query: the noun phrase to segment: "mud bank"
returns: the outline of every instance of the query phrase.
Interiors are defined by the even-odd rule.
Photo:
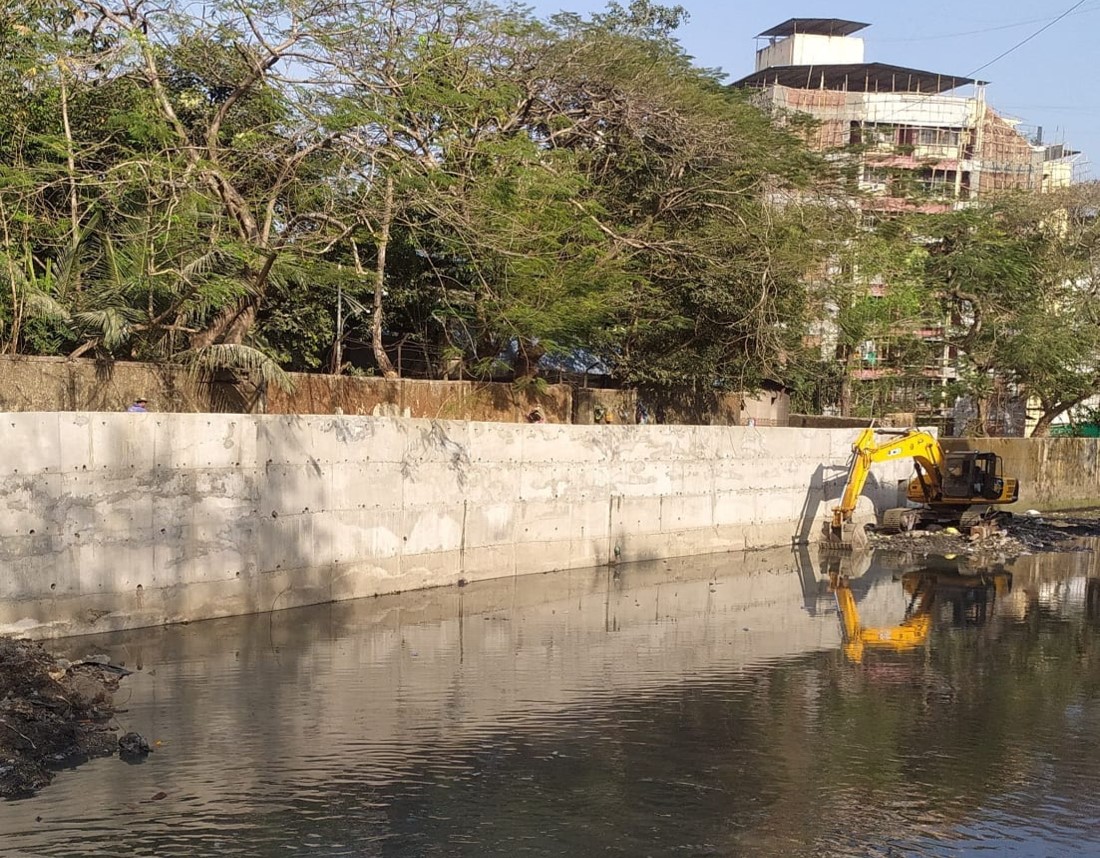
[[[0,637],[0,799],[29,795],[47,785],[57,769],[92,757],[109,755],[119,748],[115,729],[110,723],[114,714],[113,695],[126,671],[92,660],[73,662],[53,658],[39,644]]]
[[[1100,539],[1100,510],[1091,509],[1062,513],[1043,513],[1039,515],[1013,515],[1001,523],[998,531],[979,539],[973,539],[950,529],[924,530],[894,534],[869,533],[869,548],[877,550],[888,550],[927,555],[969,555],[979,559],[1001,560],[1030,554],[1056,552],[1060,553],[1093,550],[1089,540]]]

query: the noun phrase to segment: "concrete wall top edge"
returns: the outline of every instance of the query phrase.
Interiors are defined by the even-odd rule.
[[[682,435],[686,433],[712,436],[745,435],[804,437],[836,434],[854,439],[858,429],[844,428],[824,428],[666,424],[621,424],[599,425],[554,423],[536,425],[503,423],[497,421],[362,415],[304,414],[265,414],[170,412],[150,412],[146,414],[94,411],[18,411],[0,413],[0,422],[39,419],[66,421],[84,425],[93,420],[108,421],[156,420],[170,418],[178,422],[188,421],[195,425],[207,422],[219,424],[254,421],[258,424],[291,425],[326,423],[349,423],[388,425],[429,426],[436,424],[482,427],[504,427],[534,433],[569,431],[578,433],[645,434],[658,436],[665,434]],[[993,440],[1027,440],[1023,439],[988,439]],[[1048,439],[1060,441],[1072,439]]]

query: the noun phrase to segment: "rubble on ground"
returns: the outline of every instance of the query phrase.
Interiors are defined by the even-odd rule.
[[[905,533],[886,534],[870,532],[868,536],[871,548],[929,555],[997,555],[1006,557],[1049,552],[1069,552],[1093,550],[1088,538],[1100,538],[1100,511],[1083,511],[1064,513],[1038,513],[1029,510],[1029,514],[1012,515],[984,532],[980,530],[973,535],[954,528],[933,528]]]
[[[114,714],[113,696],[125,671],[110,664],[105,657],[73,662],[53,658],[37,643],[0,638],[0,799],[31,794],[49,783],[57,767],[83,759],[112,754],[117,748],[115,729],[109,724]]]

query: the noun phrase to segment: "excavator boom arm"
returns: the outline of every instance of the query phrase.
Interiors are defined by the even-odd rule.
[[[850,519],[870,472],[873,463],[911,457],[919,467],[918,472],[924,485],[928,501],[938,495],[942,489],[941,481],[944,462],[943,451],[935,437],[927,432],[913,430],[882,443],[876,443],[874,427],[869,427],[863,431],[853,445],[853,458],[847,482],[839,505],[833,510],[834,526],[839,527],[845,521]]]
[[[835,594],[843,632],[843,648],[846,656],[854,663],[862,662],[865,647],[885,648],[899,652],[919,647],[927,640],[931,626],[931,609],[934,598],[934,584],[922,588],[915,596],[913,608],[902,622],[894,626],[878,627],[867,627],[862,624],[854,596],[847,580],[835,574],[830,574],[830,587]]]

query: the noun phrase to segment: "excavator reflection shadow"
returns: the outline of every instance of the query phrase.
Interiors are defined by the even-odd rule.
[[[1089,578],[1086,583],[1085,604],[1085,610],[1086,620],[1093,625],[1100,625],[1100,579],[1096,578]]]
[[[905,594],[905,611],[900,622],[890,625],[867,625],[863,623],[851,579],[862,577],[871,566],[871,552],[821,552],[819,557],[819,574],[806,575],[807,566],[802,563],[804,593],[807,603],[817,603],[824,589],[834,597],[841,624],[844,654],[853,663],[862,663],[868,651],[901,653],[926,647],[934,621],[945,622],[956,628],[985,626],[994,616],[997,600],[1011,591],[1013,575],[1002,567],[973,571],[961,569],[959,564],[943,558],[928,558],[921,567],[908,569],[893,577]]]
[[[996,599],[1010,592],[1012,577],[1008,571],[999,571],[969,575],[931,571],[911,571],[903,574],[899,582],[907,597],[904,617],[901,622],[890,626],[864,626],[848,578],[836,573],[830,575],[829,586],[835,596],[843,630],[843,649],[847,658],[854,663],[862,663],[867,649],[902,652],[923,647],[928,639],[934,616],[941,617],[948,613],[953,627],[984,626],[993,615]]]

